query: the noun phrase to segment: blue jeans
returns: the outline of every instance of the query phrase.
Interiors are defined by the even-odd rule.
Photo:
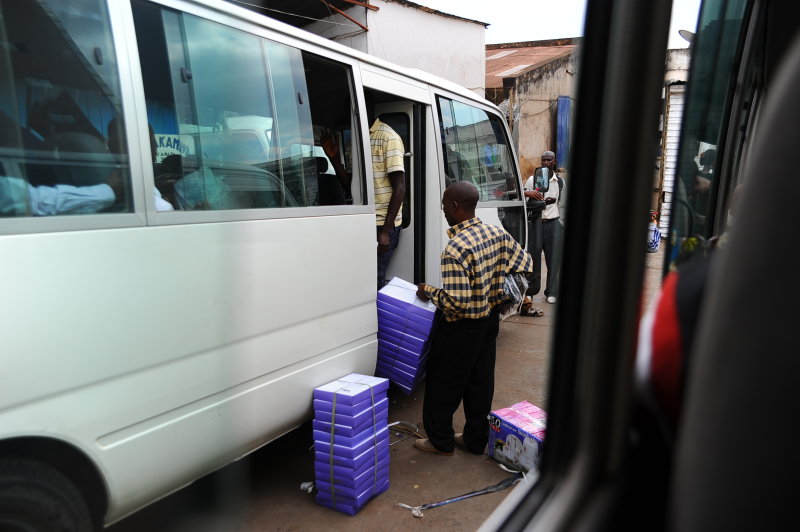
[[[385,278],[390,261],[394,251],[398,246],[401,227],[395,227],[390,234],[390,241],[389,246],[386,252],[382,253],[379,252],[377,256],[377,289],[379,290],[388,282]]]

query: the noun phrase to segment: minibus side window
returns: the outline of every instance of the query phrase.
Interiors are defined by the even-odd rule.
[[[480,201],[518,201],[517,179],[512,155],[499,118],[472,106],[442,97],[438,97],[438,106],[444,164],[445,184],[463,180],[472,182],[480,191]]]
[[[105,2],[98,0],[83,0],[69,3],[47,0],[28,2],[0,0],[0,149],[0,216],[11,217],[128,212],[132,210],[128,157],[122,139],[124,124],[121,114],[120,93],[115,54]]]
[[[498,217],[504,228],[519,242],[525,243],[526,220],[518,185],[518,178],[512,152],[500,118],[476,107],[441,96],[437,97],[439,124],[441,135],[445,186],[457,181],[470,181],[479,189],[481,202],[493,201],[510,202],[497,208]]]
[[[714,224],[717,206],[726,204],[722,197],[726,191],[719,187],[728,177],[722,175],[719,165],[727,149],[732,154],[737,147],[724,145],[726,111],[731,95],[731,77],[735,75],[738,68],[735,58],[740,35],[746,28],[743,23],[747,1],[733,0],[729,2],[711,3],[705,5],[698,25],[699,31],[695,38],[696,50],[692,58],[692,81],[688,87],[681,138],[678,170],[671,197],[672,205],[670,215],[669,249],[665,259],[667,268],[671,268],[693,255],[696,249],[705,247],[704,242],[723,230]]]
[[[214,22],[135,1],[134,14],[147,106],[148,120],[156,135],[155,181],[160,193],[179,210],[213,210],[331,205],[343,205],[352,201],[352,164],[343,158],[344,135],[351,130],[351,77],[347,66]],[[331,161],[321,139],[334,139],[334,144],[325,143],[336,161]]]

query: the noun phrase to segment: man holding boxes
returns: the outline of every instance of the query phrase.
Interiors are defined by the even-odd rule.
[[[507,274],[533,272],[533,263],[529,254],[504,229],[484,223],[474,215],[480,192],[467,181],[458,181],[444,191],[442,206],[446,220],[451,226],[448,231],[449,241],[441,255],[442,288],[436,288],[422,283],[418,284],[417,296],[424,301],[431,300],[442,312],[444,318],[434,332],[427,368],[427,380],[423,408],[423,424],[428,437],[414,441],[418,450],[452,456],[455,442],[480,455],[488,442],[488,416],[493,398],[496,339],[499,329],[499,306],[505,301],[504,284]],[[454,434],[452,425],[453,415],[463,399],[466,422],[463,433]]]

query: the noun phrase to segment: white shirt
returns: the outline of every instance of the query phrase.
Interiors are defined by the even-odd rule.
[[[54,186],[32,186],[22,179],[14,177],[0,177],[0,210],[3,214],[44,216],[58,214],[77,214],[96,213],[111,206],[115,201],[115,195],[111,187],[105,184],[78,187],[70,185],[59,184]]]
[[[560,196],[563,195],[563,191],[560,193],[557,176],[559,175],[554,172],[550,178],[547,192],[544,195],[545,198],[556,198],[555,202],[547,204],[542,212],[542,219],[552,219],[561,217],[559,208]]]
[[[560,217],[560,213],[559,204],[564,195],[564,190],[559,194],[559,189],[557,176],[559,174],[553,173],[550,178],[547,191],[544,195],[545,198],[551,197],[558,198],[556,202],[546,205],[542,212],[542,219],[551,219]],[[530,176],[524,186],[524,190],[535,190],[534,176]],[[566,188],[565,183],[563,188]]]

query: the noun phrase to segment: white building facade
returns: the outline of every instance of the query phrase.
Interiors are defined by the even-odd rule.
[[[304,26],[306,30],[369,54],[406,67],[417,69],[434,74],[468,88],[483,97],[485,93],[485,35],[486,23],[467,19],[445,13],[406,0],[369,0],[370,7],[356,5],[343,11],[346,16],[336,13],[326,19]]]

